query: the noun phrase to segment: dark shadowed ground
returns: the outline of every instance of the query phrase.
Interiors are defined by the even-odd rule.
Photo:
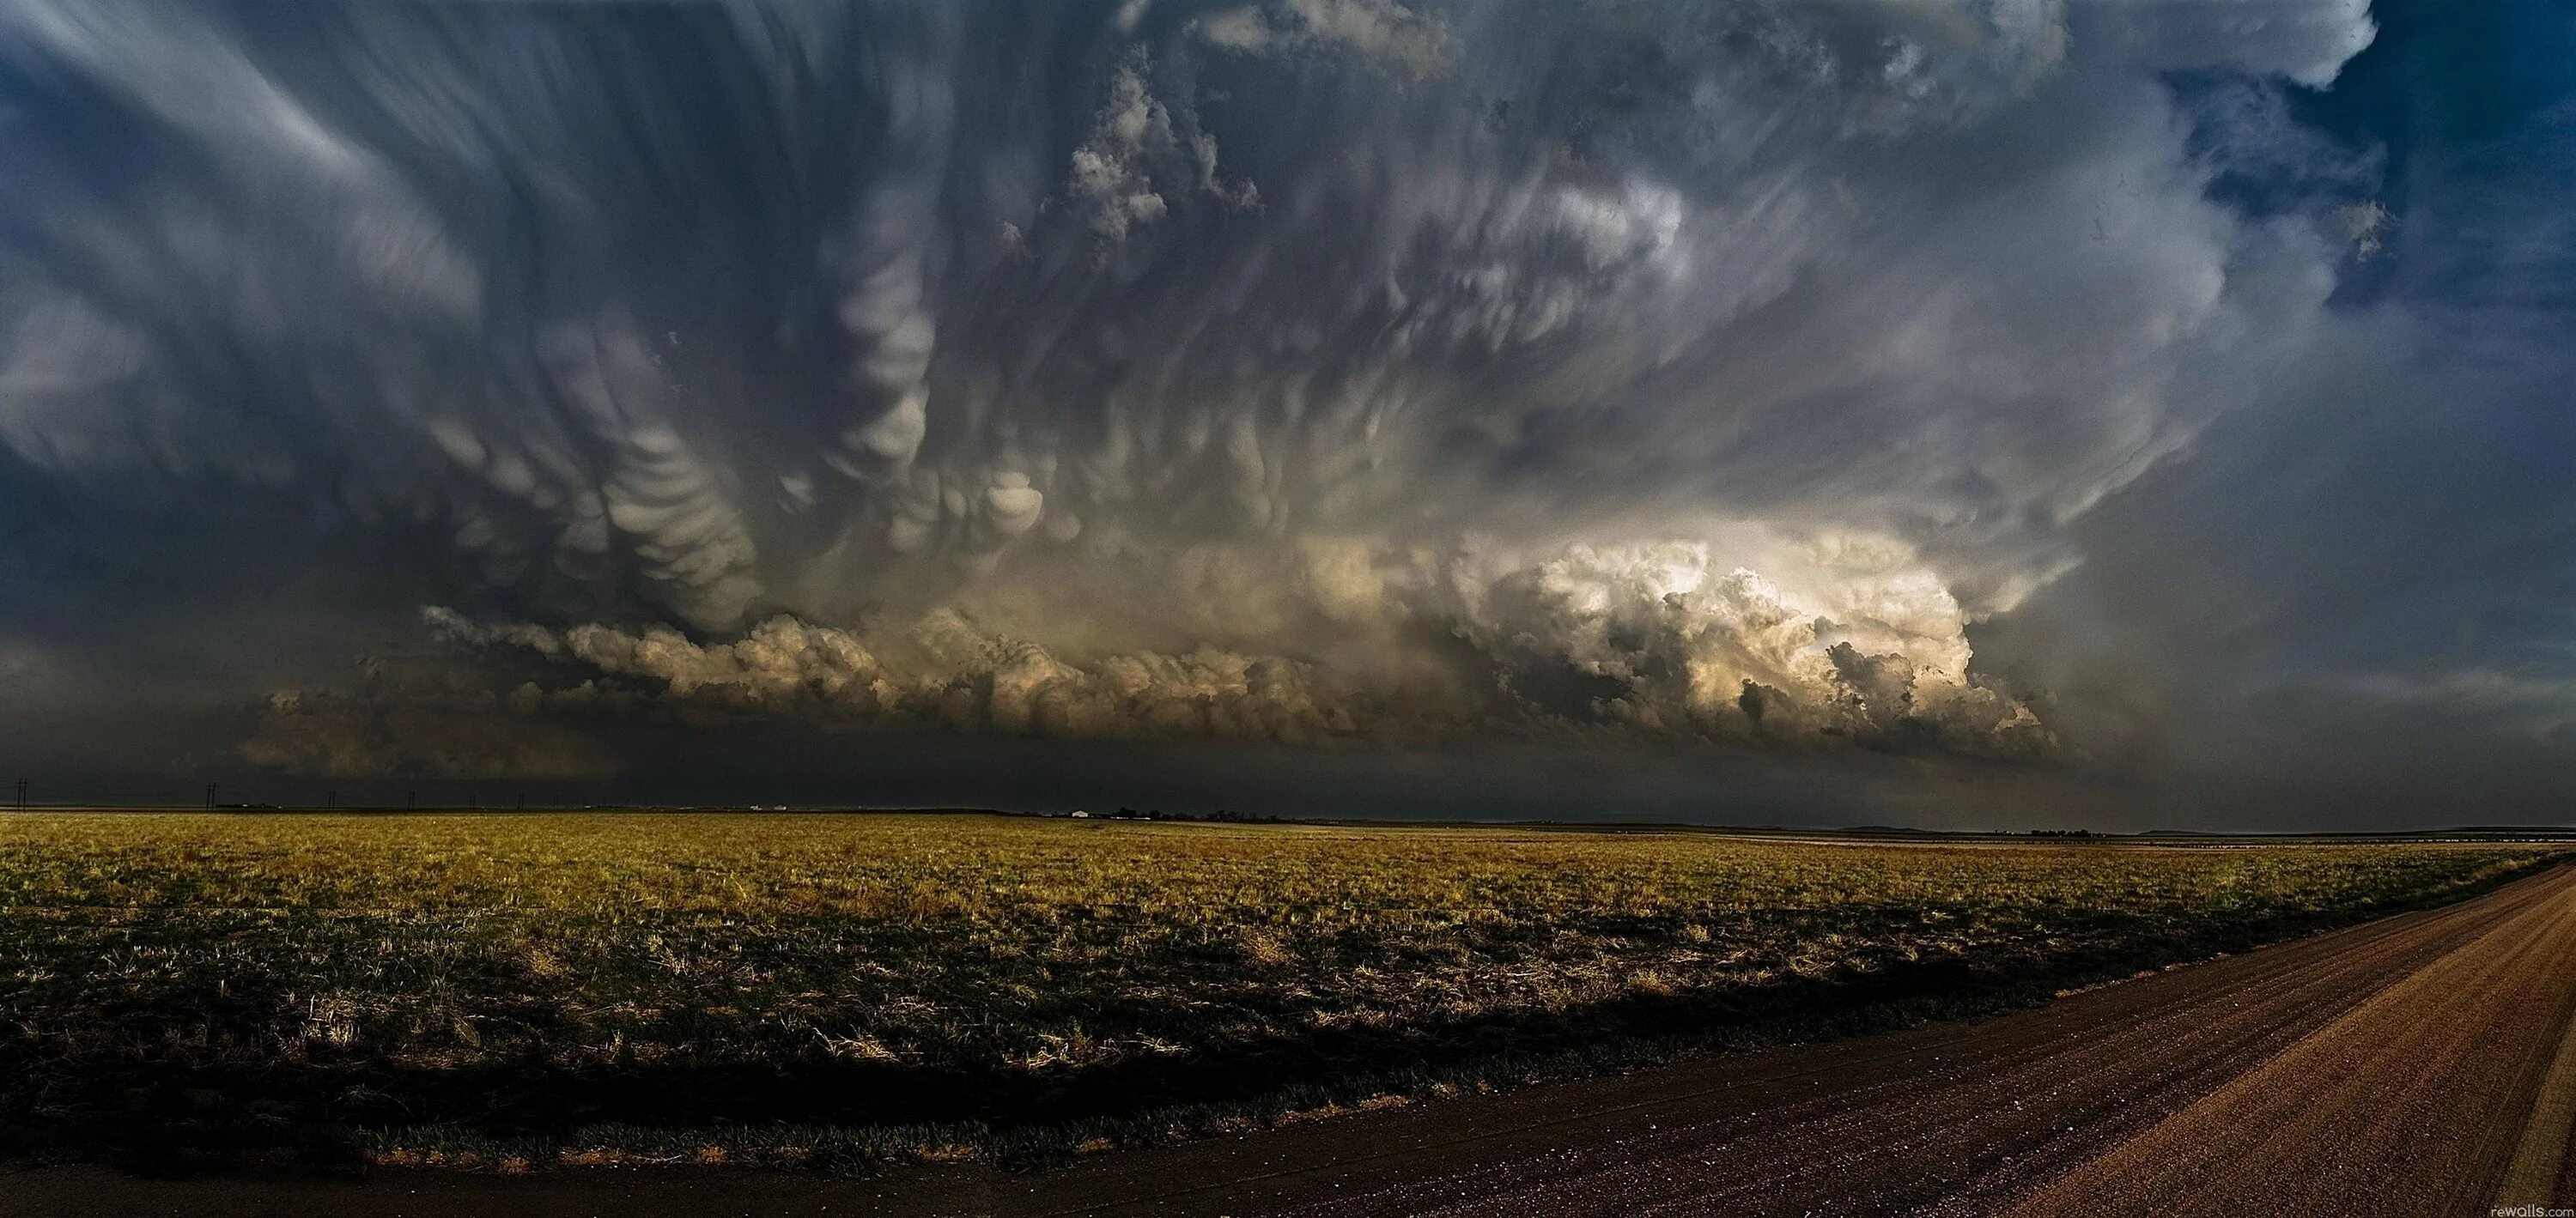
[[[1058,1172],[1017,1176],[977,1164],[930,1166],[864,1182],[678,1172],[473,1177],[385,1171],[347,1179],[142,1180],[84,1167],[17,1173],[0,1190],[0,1215],[49,1215],[644,1215],[1456,1214],[1799,1213],[1832,1209],[1939,1214],[2482,1213],[2492,1204],[2565,1203],[2576,1191],[2568,1150],[2576,1108],[2576,868],[2559,868],[2476,899],[2078,994],[2037,1011],[1844,1042],[1737,1055],[1579,1083],[1389,1109],[1267,1133],[1088,1159]]]

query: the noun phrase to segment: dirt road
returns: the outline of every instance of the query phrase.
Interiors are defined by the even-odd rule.
[[[2576,866],[2565,867],[2474,900],[2076,995],[2041,1009],[1978,1023],[1701,1061],[1629,1076],[1409,1107],[1245,1137],[1100,1158],[1051,1175],[1021,1178],[961,1165],[848,1184],[728,1176],[504,1179],[393,1175],[352,1182],[143,1182],[72,1168],[0,1177],[0,1215],[144,1215],[872,1214],[903,1218],[961,1215],[1551,1215],[1887,1213],[2044,1215],[2282,1213],[2482,1215],[2498,1204],[2576,1205]]]

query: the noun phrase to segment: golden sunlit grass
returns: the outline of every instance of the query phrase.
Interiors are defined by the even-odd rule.
[[[1027,1149],[1067,1151],[1622,1064],[1744,1033],[1812,1035],[1971,1010],[2477,889],[2553,855],[2532,846],[2307,845],[2245,848],[1795,843],[1689,833],[1091,823],[990,817],[624,814],[321,816],[35,814],[0,819],[0,1128],[20,1155],[138,1144],[368,1148],[380,1161],[480,1165],[633,1161],[795,1163]]]

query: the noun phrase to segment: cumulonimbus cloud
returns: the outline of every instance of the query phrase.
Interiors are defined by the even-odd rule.
[[[2063,527],[2236,404],[2317,316],[2341,250],[2330,219],[2253,222],[2210,196],[2215,164],[2164,80],[2174,70],[2321,84],[2372,35],[2358,0],[2175,6],[2016,0],[1831,5],[1279,3],[347,7],[286,38],[256,6],[21,3],[0,16],[7,224],[0,242],[0,445],[39,477],[176,513],[218,496],[333,531],[394,537],[454,579],[451,635],[526,644],[677,702],[1092,738],[1240,735],[1297,742],[1532,726],[1768,742],[1835,739],[2022,755],[2050,739],[2028,706],[1972,677],[1964,629],[2077,562]],[[1098,570],[1184,587],[1102,588]],[[1897,558],[1816,557],[1857,543]]]

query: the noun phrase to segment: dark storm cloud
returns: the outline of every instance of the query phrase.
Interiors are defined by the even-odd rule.
[[[2266,397],[2202,437],[2193,456],[2143,482],[2076,529],[2088,563],[1980,638],[1982,656],[2058,692],[2051,723],[2083,740],[2145,806],[2197,810],[2215,822],[2277,826],[2566,821],[2576,774],[2576,417],[2567,388],[2576,372],[2564,340],[2576,320],[2576,237],[2555,201],[2576,176],[2576,24],[2562,8],[2528,3],[2458,10],[2436,5],[2382,6],[2385,40],[2353,63],[2332,94],[2294,99],[2305,141],[2364,152],[2388,166],[2378,250],[2347,269],[2336,327],[2277,375]]]
[[[217,683],[256,717],[244,755],[286,770],[573,773],[645,730],[762,720],[1119,741],[1461,748],[1495,734],[2083,761],[2028,689],[1980,676],[1968,636],[2087,562],[2090,514],[2344,332],[2328,301],[2378,228],[2374,153],[2292,112],[2293,89],[2327,86],[2376,29],[2357,2],[1444,5],[1383,0],[1087,4],[366,5],[291,15],[263,6],[22,2],[0,14],[0,440],[27,602],[6,623],[35,657],[157,627],[82,630],[87,601],[201,622]],[[322,586],[292,653],[230,634],[269,572],[300,567]],[[310,657],[330,649],[435,648],[435,679],[330,678]],[[158,596],[93,569],[105,549],[147,571],[208,572]],[[510,715],[535,753],[467,720]]]

